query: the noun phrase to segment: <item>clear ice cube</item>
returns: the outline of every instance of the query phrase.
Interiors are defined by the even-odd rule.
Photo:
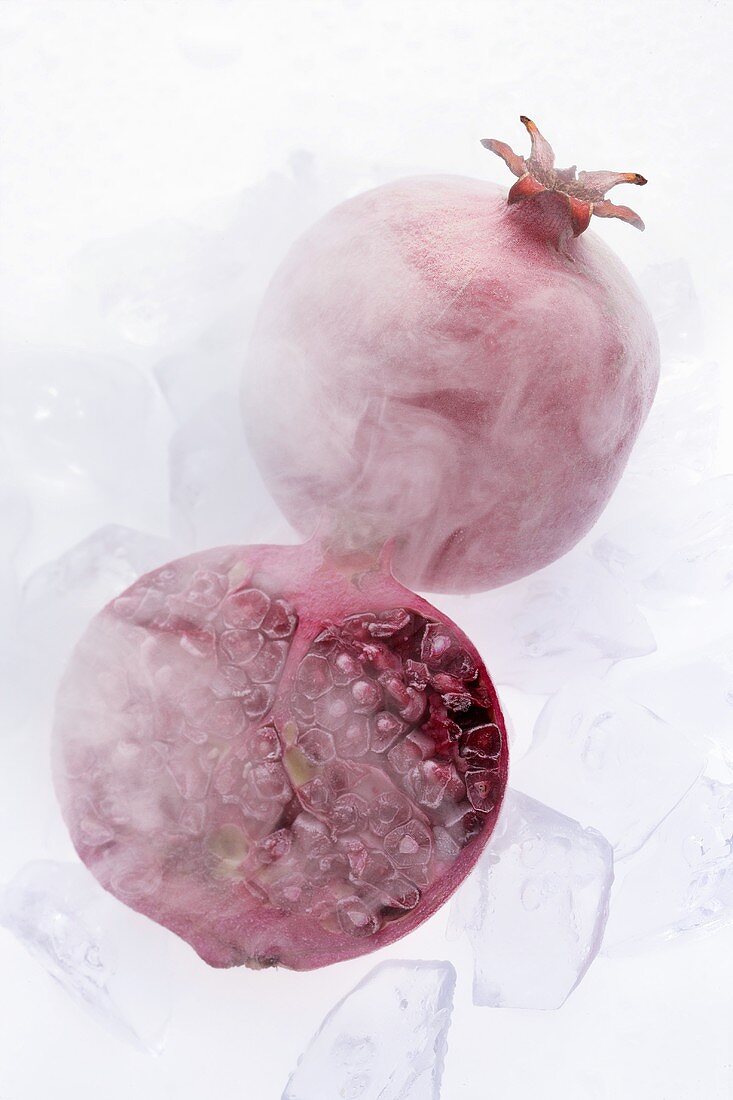
[[[390,961],[378,965],[327,1015],[301,1058],[283,1093],[282,1100],[337,1100],[439,1100],[441,1082],[455,987],[455,970],[449,962]]]
[[[601,677],[617,661],[650,653],[656,648],[654,637],[646,620],[618,581],[611,576],[581,548],[532,576],[495,591],[471,597],[470,601],[454,597],[443,599],[448,614],[452,612],[470,637],[486,638],[482,650],[495,682],[515,686],[526,692],[549,694],[570,678],[582,675]]]
[[[153,369],[154,376],[178,424],[183,426],[191,418],[217,394],[224,392],[230,394],[231,403],[236,404],[237,385],[240,368],[239,359],[232,346],[237,343],[243,345],[246,338],[238,333],[236,341],[225,328],[226,337],[217,328],[213,333],[207,333],[190,347],[165,357],[158,362]]]
[[[174,545],[167,540],[116,525],[109,525],[98,530],[54,560],[36,569],[23,585],[20,609],[20,647],[32,654],[34,668],[42,657],[45,670],[58,669],[66,659],[89,619],[142,574],[163,564],[175,556]]]
[[[675,723],[704,751],[717,750],[733,769],[733,635],[726,633],[723,637],[701,648],[681,655],[628,680],[625,686],[625,692],[667,721]]]
[[[681,258],[652,265],[641,272],[639,283],[654,319],[663,353],[666,357],[673,355],[695,353],[702,343],[702,313],[688,264]]]
[[[18,621],[17,617],[20,598],[19,572],[17,563],[18,552],[30,529],[31,511],[28,498],[15,479],[9,476],[0,479],[0,719],[11,728],[20,720],[25,706],[15,690],[23,664],[17,645]],[[0,463],[5,459],[0,441]]]
[[[630,954],[675,938],[685,933],[712,931],[733,920],[733,784],[722,784],[705,777],[698,781],[639,851],[619,869],[619,878],[613,889],[611,911],[603,946],[605,954]]]
[[[687,480],[699,479],[713,465],[718,434],[721,404],[721,372],[718,363],[692,357],[675,359],[665,358],[654,403],[632,452],[628,470],[638,477]]]
[[[513,767],[512,782],[521,791],[556,808],[586,826],[594,827],[610,842],[617,861],[637,850],[700,776],[705,762],[702,753],[679,731],[642,706],[610,691],[604,686],[582,682],[569,683],[547,702],[536,723],[531,750]]]
[[[663,503],[673,516],[677,494],[684,488],[694,485],[711,473],[716,453],[722,400],[721,370],[718,364],[694,357],[675,359],[665,357],[653,405],[631,453],[629,461],[618,486],[589,537],[596,542],[605,535],[634,525],[636,516],[645,513],[651,502],[657,510]]]
[[[475,1005],[535,1009],[559,1008],[581,980],[599,950],[608,913],[608,902],[613,876],[613,853],[608,841],[593,829],[583,829],[577,822],[521,793],[509,790],[496,829],[473,874],[463,883],[452,904],[450,923],[452,933],[466,932],[474,952],[473,998]]]
[[[78,276],[97,297],[99,312],[118,336],[138,348],[162,351],[196,338],[218,317],[245,263],[246,252],[237,253],[219,235],[183,219],[171,218],[151,223],[131,233],[90,244],[77,257]]]
[[[82,865],[39,861],[26,864],[9,884],[0,889],[0,924],[9,930],[78,1004],[117,1036],[153,1053],[162,1050],[172,1002],[171,982],[167,958],[167,933],[107,894]]]
[[[236,402],[223,395],[207,402],[173,435],[170,445],[172,528],[174,536],[188,549],[228,544],[238,544],[261,541],[290,541],[287,526],[266,491],[246,445]]]
[[[19,593],[17,561],[18,551],[30,528],[30,505],[27,495],[21,488],[16,480],[10,477],[0,477],[0,606],[4,610],[0,619],[0,660],[5,650],[6,636],[12,634],[15,624],[14,615]],[[0,461],[4,458],[0,448]]]
[[[640,602],[654,606],[666,606],[671,599],[700,602],[718,598],[733,591],[733,474],[712,479],[680,490],[672,496],[657,494],[635,515],[627,518],[595,542],[592,552],[611,574],[619,579]]]
[[[9,464],[29,498],[33,513],[31,545],[26,552],[31,564],[70,545],[98,526],[111,522],[155,530],[167,529],[166,474],[166,441],[169,417],[149,377],[128,362],[58,349],[6,347],[0,379],[4,396],[0,408],[0,434]]]

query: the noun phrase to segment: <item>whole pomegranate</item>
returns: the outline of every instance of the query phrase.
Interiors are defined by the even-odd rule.
[[[529,119],[521,118],[531,137],[531,155],[525,160],[500,141],[484,141],[519,178],[509,192],[487,182],[448,176],[405,178],[352,198],[330,212],[297,242],[270,284],[253,334],[243,389],[243,409],[249,440],[265,480],[288,518],[305,534],[322,522],[355,545],[395,538],[394,574],[411,587],[456,592],[484,590],[535,571],[569,550],[593,524],[614,489],[655,393],[659,366],[657,337],[650,317],[628,272],[601,240],[586,230],[592,215],[620,218],[643,229],[634,212],[605,200],[605,192],[619,182],[646,183],[638,174],[555,169],[552,149]]]
[[[357,956],[397,940],[435,912],[468,873],[493,831],[507,779],[506,733],[495,691],[474,646],[444,615],[396,582],[383,564],[339,556],[314,541],[303,546],[228,547],[193,554],[144,576],[94,618],[76,650],[58,693],[53,772],[60,802],[78,854],[108,891],[186,939],[212,966],[283,966],[303,970]]]

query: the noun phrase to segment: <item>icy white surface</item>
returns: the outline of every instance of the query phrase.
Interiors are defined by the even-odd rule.
[[[473,1003],[484,1006],[550,1010],[561,1006],[585,973],[599,950],[608,912],[608,901],[613,875],[613,852],[604,837],[513,789],[507,795],[498,826],[474,873],[461,887],[452,906],[451,923],[454,931],[466,931],[474,952]]]
[[[127,361],[101,355],[28,344],[3,346],[0,370],[0,429],[6,455],[6,465],[28,494],[33,511],[26,560],[34,563],[59,552],[94,528],[112,522],[159,531],[167,529],[167,504],[165,492],[165,419],[161,418],[162,402],[149,378]]]
[[[323,1100],[326,1096],[346,1100],[439,1100],[456,977],[454,967],[448,962],[387,962],[378,966],[328,1014],[302,1056],[283,1094],[282,1100]]]
[[[215,235],[182,220],[165,219],[118,239],[90,244],[79,257],[79,267],[97,301],[100,315],[118,336],[136,346],[160,351],[198,337],[208,320],[217,316],[230,288],[240,275],[244,257],[235,257],[220,249]]]
[[[663,496],[649,500],[641,511],[629,517],[595,543],[594,553],[612,575],[622,580],[639,601],[646,604],[663,605],[671,600],[702,602],[733,595],[733,476],[728,475],[678,490],[671,499]]]
[[[167,966],[167,938],[164,932],[134,913],[104,891],[83,865],[39,861],[26,865],[11,882],[0,889],[0,921],[78,1004],[118,1037],[152,1052],[161,1049],[171,1010],[171,981]]]
[[[168,539],[160,538],[114,524],[110,524],[97,530],[54,560],[38,567],[26,580],[21,591],[19,645],[22,653],[29,655],[29,666],[41,660],[46,674],[59,672],[90,618],[142,574],[164,563],[175,555],[174,544]]]
[[[13,479],[6,475],[0,483],[0,511],[4,520],[0,529],[0,574],[3,578],[3,583],[14,581],[17,575],[16,560],[17,553],[28,531],[30,524],[30,504],[27,495]],[[7,455],[2,452],[3,469],[8,468]]]
[[[733,921],[733,784],[726,785],[703,778],[692,789],[663,823],[647,844],[625,866],[614,889],[611,913],[604,942],[604,951],[611,954],[637,951],[647,946],[665,942],[685,933],[711,931]]]
[[[249,542],[282,542],[295,541],[286,523],[279,514],[261,482],[253,461],[245,445],[237,407],[229,398],[211,399],[190,417],[172,436],[170,446],[170,487],[172,514],[171,523],[173,532],[182,545],[192,549],[202,549],[213,546]]]
[[[652,669],[630,677],[626,689],[628,695],[638,700],[664,719],[675,723],[687,732],[704,751],[717,750],[733,771],[733,633],[727,632],[723,637],[663,663]]]
[[[635,491],[638,503],[652,496],[657,504],[664,498],[660,492],[661,484],[679,487],[695,483],[711,472],[717,450],[722,392],[721,368],[717,363],[701,358],[698,351],[683,358],[664,356],[664,367],[654,404],[632,453],[624,478],[624,490],[618,501],[611,502],[610,513],[618,513],[621,508],[628,510],[631,494]],[[668,506],[673,510],[674,500],[666,497]],[[656,315],[657,325],[661,318]]]
[[[524,692],[550,693],[569,678],[584,675],[600,678],[618,661],[651,653],[656,645],[653,633],[644,616],[621,585],[580,547],[538,573],[495,591],[466,598],[441,598],[441,604],[460,622],[470,636],[485,636],[484,653],[496,683],[520,687]]]
[[[689,265],[680,257],[650,265],[639,275],[639,283],[655,320],[661,348],[668,362],[671,357],[690,355],[695,357],[703,339],[702,309]]]
[[[617,862],[637,850],[698,778],[704,766],[704,755],[681,732],[645,708],[598,685],[571,682],[554,695],[544,707],[536,723],[531,750],[513,767],[512,780],[515,787],[603,834],[612,845]]]
[[[640,281],[660,332],[664,371],[657,400],[616,494],[590,538],[538,592],[529,583],[477,599],[443,601],[506,685],[518,751],[526,745],[542,700],[580,673],[593,682],[603,679],[691,737],[719,778],[732,777],[733,686],[726,577],[691,489],[717,484],[733,468],[733,374],[730,369],[731,156],[719,106],[731,100],[727,5],[673,0],[595,5],[520,0],[514,7],[318,0],[239,5],[223,0],[183,0],[175,5],[6,0],[0,7],[2,146],[0,153],[0,308],[6,349],[0,365],[0,670],[0,878],[8,881],[28,858],[72,857],[46,775],[48,716],[31,709],[27,690],[48,698],[55,688],[55,662],[92,602],[74,580],[66,598],[47,577],[33,606],[44,652],[18,648],[31,623],[16,610],[32,576],[111,524],[167,539],[174,527],[181,551],[221,539],[288,538],[275,511],[260,513],[259,479],[210,402],[232,403],[254,311],[270,275],[296,234],[337,201],[401,174],[438,171],[502,180],[476,139],[515,133],[520,110],[536,116],[556,143],[559,162],[640,169],[651,182],[633,196],[648,226],[644,235],[608,221],[595,228]],[[689,860],[661,918],[651,888],[670,870],[661,840],[692,791],[635,854],[616,866],[618,881],[643,858],[644,874],[611,901],[638,953],[598,959],[560,1012],[482,1012],[469,1004],[470,954],[465,938],[446,944],[443,913],[387,953],[453,960],[459,985],[440,1100],[466,1100],[491,1089],[512,1098],[728,1100],[733,930],[711,921],[715,936],[677,935],[674,952],[650,950],[657,929],[678,923]],[[106,1100],[191,1100],[205,1087],[221,1096],[277,1097],[318,1021],[372,967],[370,959],[309,974],[208,971],[170,937],[181,981],[163,1054],[149,1059],[53,995],[44,973],[8,935],[0,937],[0,1096],[76,1100],[104,1089]],[[629,566],[613,575],[592,551],[612,535]],[[679,502],[695,540],[691,561],[673,526]],[[132,966],[144,949],[135,945],[129,965],[141,1000],[148,996],[148,973]],[[595,606],[583,596],[584,575],[603,573]],[[230,461],[247,483],[217,487]],[[664,585],[649,588],[648,563]],[[113,551],[109,575],[123,583]],[[700,197],[714,177],[714,199]]]
[[[20,594],[19,575],[17,563],[18,552],[30,528],[31,510],[28,496],[15,480],[0,474],[0,609],[0,724],[11,726],[22,712],[23,704],[15,688],[18,675],[18,657],[16,649],[17,614]],[[6,458],[0,441],[0,463]]]

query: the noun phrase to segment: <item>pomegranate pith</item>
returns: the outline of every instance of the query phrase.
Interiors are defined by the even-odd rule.
[[[58,693],[53,772],[59,797],[76,849],[102,884],[123,901],[179,934],[211,965],[285,966],[306,970],[362,954],[404,936],[442,904],[469,871],[493,830],[507,780],[506,732],[495,691],[477,651],[456,626],[376,564],[336,559],[317,542],[298,547],[219,548],[183,558],[141,578],[95,618],[80,642]]]
[[[518,178],[511,191],[480,180],[447,176],[404,178],[349,199],[328,213],[296,243],[269,285],[252,338],[241,396],[246,432],[264,479],[289,520],[306,535],[325,522],[352,546],[395,539],[394,574],[411,588],[459,592],[481,591],[529,574],[564,554],[592,527],[616,485],[654,396],[659,369],[658,341],[651,317],[628,271],[600,238],[586,230],[593,214],[643,227],[638,215],[605,199],[605,191],[619,183],[645,183],[639,174],[555,169],[553,151],[530,120],[523,119],[532,137],[532,153],[525,161],[502,142],[486,141]]]

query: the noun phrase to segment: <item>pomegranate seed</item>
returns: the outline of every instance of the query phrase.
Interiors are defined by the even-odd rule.
[[[333,684],[332,674],[328,663],[325,658],[310,653],[302,660],[298,669],[297,682],[300,691],[310,700],[315,700],[329,691]]]
[[[265,593],[256,589],[246,589],[230,594],[225,600],[222,609],[223,619],[228,626],[256,630],[261,626],[270,606],[270,599]]]

